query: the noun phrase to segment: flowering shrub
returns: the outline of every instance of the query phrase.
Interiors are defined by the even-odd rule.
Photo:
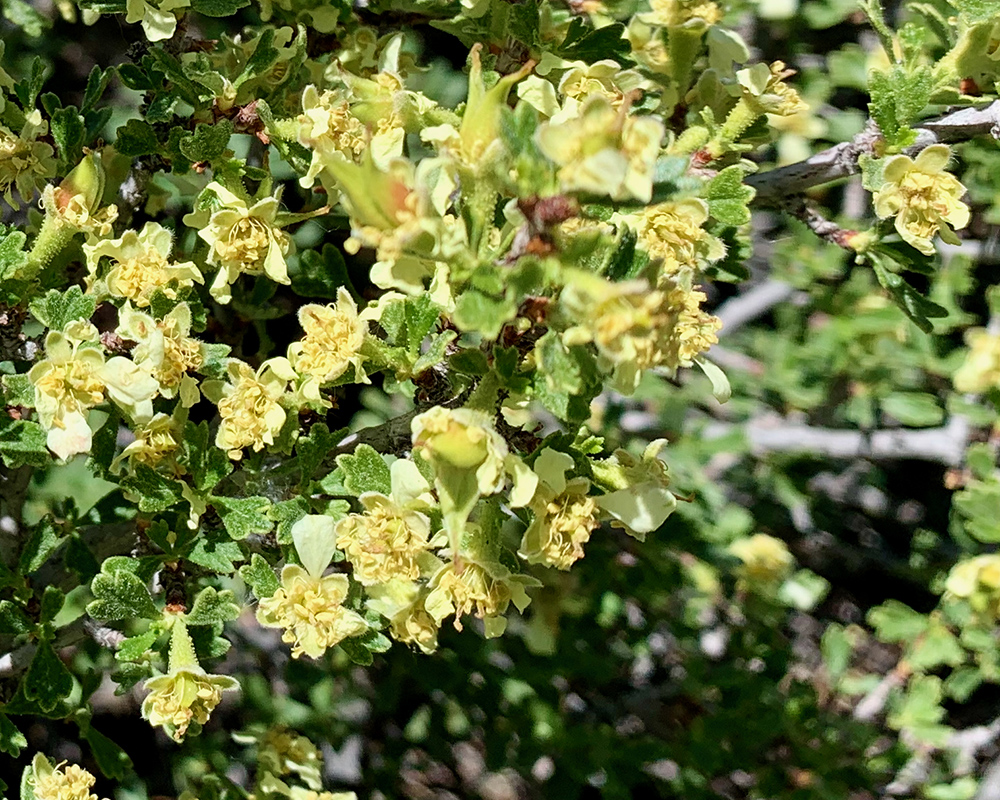
[[[983,685],[1000,682],[996,418],[1000,364],[990,245],[995,240],[1000,12],[980,0],[909,2],[888,16],[878,0],[651,0],[642,2],[377,0],[58,0],[47,7],[7,0],[0,60],[0,750],[19,762],[21,800],[96,800],[97,796],[226,798],[472,797],[594,796],[972,798],[998,746],[1000,725],[958,711]],[[924,492],[898,477],[914,461],[939,466]],[[357,771],[330,767],[351,740],[364,746]],[[871,559],[897,582],[853,581]],[[17,775],[0,771],[0,788],[13,796]],[[127,43],[111,55],[103,36]]]

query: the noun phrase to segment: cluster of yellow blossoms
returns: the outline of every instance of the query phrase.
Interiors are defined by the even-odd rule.
[[[96,780],[94,776],[86,770],[75,764],[53,766],[43,755],[37,754],[33,760],[28,780],[36,800],[98,800],[96,795],[90,791]]]

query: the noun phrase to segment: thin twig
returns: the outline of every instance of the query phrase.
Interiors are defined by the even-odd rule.
[[[870,121],[865,129],[850,141],[836,145],[801,162],[749,176],[745,182],[757,190],[753,204],[764,206],[782,206],[789,196],[800,194],[811,188],[856,174],[860,171],[859,158],[863,155],[874,155],[876,144],[883,138],[874,123]],[[916,128],[916,141],[904,151],[914,155],[932,144],[964,141],[986,135],[1000,138],[1000,101],[995,101],[989,105],[979,108],[965,108],[925,122]]]

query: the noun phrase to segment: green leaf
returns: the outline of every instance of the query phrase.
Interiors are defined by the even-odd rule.
[[[22,575],[29,575],[39,569],[52,555],[62,542],[63,538],[51,518],[47,516],[32,528],[31,533],[24,545],[19,557],[18,570]]]
[[[67,323],[78,319],[89,320],[96,308],[96,301],[93,296],[85,296],[79,286],[74,285],[64,292],[60,292],[54,289],[49,291],[42,297],[30,303],[29,308],[33,316],[48,328],[55,330],[62,330]]]
[[[16,406],[34,407],[35,392],[34,387],[27,374],[17,374],[13,375],[3,375],[0,379],[0,384],[4,388],[3,398],[5,405]]]
[[[627,280],[635,277],[638,270],[648,262],[646,258],[637,258],[637,233],[629,227],[624,227],[619,237],[617,246],[608,263],[606,274],[608,278],[613,281]]]
[[[416,298],[408,298],[402,303],[406,330],[406,340],[405,344],[411,352],[418,352],[423,341],[434,329],[439,318],[441,309],[426,293]]]
[[[297,267],[288,269],[292,290],[302,297],[336,300],[339,288],[346,287],[350,288],[351,284],[344,257],[340,249],[331,244],[324,244],[321,253],[311,250],[306,250],[299,255]]]
[[[936,396],[927,393],[915,392],[893,392],[883,399],[881,404],[883,411],[898,420],[905,425],[915,427],[923,427],[937,425],[941,423],[944,417],[944,409],[939,405]]]
[[[18,635],[32,632],[36,626],[23,610],[11,600],[0,600],[0,635]]]
[[[123,640],[115,654],[115,658],[120,662],[140,661],[145,659],[150,649],[161,635],[161,631],[155,627],[151,627],[150,629],[139,635],[129,637]]]
[[[258,599],[270,598],[280,587],[280,583],[273,569],[260,554],[254,553],[249,564],[241,567],[239,571],[240,575]]]
[[[492,340],[497,338],[502,327],[517,315],[517,304],[506,298],[495,298],[471,289],[466,291],[458,298],[452,320],[460,330],[480,332],[484,338]]]
[[[370,446],[366,444],[359,444],[354,453],[338,456],[336,460],[338,465],[344,474],[344,485],[352,494],[359,495],[366,492],[378,492],[388,496],[391,492],[390,471],[381,455]]]
[[[900,642],[911,641],[926,631],[929,625],[929,619],[896,600],[890,599],[881,605],[870,610],[867,616],[868,623],[873,626],[879,639],[885,642]]]
[[[844,673],[849,665],[852,652],[852,646],[843,626],[836,623],[830,623],[823,633],[820,644],[821,650],[826,668],[831,677],[835,679]]]
[[[1000,543],[1000,515],[996,512],[1000,507],[1000,484],[992,480],[987,482],[972,482],[954,496],[953,507],[964,519],[964,526],[969,535],[984,543]]]
[[[80,162],[83,156],[83,147],[86,142],[86,135],[84,121],[77,108],[72,106],[56,110],[51,117],[50,128],[61,159],[72,166]]]
[[[69,696],[73,689],[73,676],[55,652],[49,640],[45,639],[39,641],[37,650],[23,680],[23,688],[26,698],[33,700],[44,710],[52,710],[63,699]]]
[[[868,259],[881,285],[886,288],[893,300],[908,317],[925,333],[930,333],[934,329],[929,319],[947,317],[948,310],[929,300],[898,274],[890,271],[876,254],[870,252]]]
[[[40,56],[35,56],[31,64],[30,74],[28,78],[15,84],[14,90],[18,100],[23,108],[35,108],[36,100],[45,80],[43,63]]]
[[[198,490],[203,491],[209,490],[218,484],[220,480],[231,472],[233,468],[232,463],[224,451],[214,445],[207,422],[195,423],[188,421],[185,425],[181,452],[178,458],[179,463],[188,469]]]
[[[240,606],[235,600],[235,595],[229,590],[218,591],[212,587],[205,587],[196,597],[189,612],[184,616],[184,621],[190,626],[217,624],[235,620],[240,614]]]
[[[29,37],[36,38],[41,37],[45,31],[52,27],[49,19],[41,14],[24,0],[5,0],[2,4],[3,16],[15,26],[21,28]]]
[[[370,666],[373,662],[373,653],[386,652],[391,646],[391,641],[377,630],[371,628],[359,636],[342,640],[339,645],[351,661],[361,666]]]
[[[223,539],[219,532],[206,531],[197,540],[194,548],[185,557],[192,562],[220,574],[232,574],[236,569],[234,562],[245,560],[242,550],[237,543],[228,538]]]
[[[192,0],[191,7],[196,12],[212,17],[229,17],[235,14],[238,10],[247,6],[250,4],[249,0]]]
[[[27,747],[27,739],[10,720],[5,714],[0,713],[0,752],[6,753],[14,758],[18,757],[21,749]]]
[[[870,94],[869,113],[878,125],[890,147],[904,146],[912,141],[913,135],[909,127],[925,109],[934,89],[933,71],[930,67],[922,66],[911,70],[897,64],[888,72],[873,71],[869,75],[869,88]]]
[[[198,123],[193,134],[183,137],[180,141],[180,152],[193,162],[210,162],[221,158],[226,151],[230,139],[233,133],[233,127],[231,121],[223,119],[218,124]]]
[[[443,361],[448,348],[457,337],[456,332],[451,330],[432,336],[428,346],[414,362],[411,370],[413,375],[419,375]]]
[[[914,641],[912,649],[906,654],[906,661],[914,670],[930,670],[941,665],[956,667],[965,662],[965,652],[954,634],[943,625],[939,624],[934,624],[918,639]]]
[[[124,780],[132,772],[132,761],[122,748],[109,738],[92,727],[89,723],[81,726],[81,733],[89,745],[95,761],[101,773],[110,779],[118,781]]]
[[[53,585],[49,585],[44,588],[41,600],[39,615],[40,622],[45,623],[51,622],[63,607],[66,597],[63,591],[59,588]]]
[[[131,157],[135,157],[159,153],[160,143],[151,125],[147,121],[136,119],[131,119],[117,129],[115,147],[122,154]]]
[[[301,475],[300,486],[304,487],[313,477],[330,452],[347,434],[347,428],[331,433],[325,423],[315,423],[311,427],[307,436],[301,436],[295,443],[295,460]]]
[[[99,66],[95,65],[90,72],[85,89],[84,96],[81,106],[81,111],[85,113],[91,110],[94,106],[103,96],[111,80],[116,75],[116,69],[112,67],[106,70],[102,70]]]
[[[567,60],[581,60],[590,64],[603,59],[613,59],[624,67],[635,63],[629,58],[631,50],[627,40],[624,36],[625,27],[620,23],[616,22],[600,28],[595,28],[580,17],[573,17],[564,40],[555,52]]]
[[[27,261],[27,255],[24,249],[27,237],[22,231],[14,229],[6,229],[0,225],[0,275],[0,279],[10,278],[23,268]],[[1,293],[0,300],[8,300]]]
[[[139,683],[152,675],[152,666],[147,660],[143,662],[123,662],[111,674],[112,680],[119,685],[115,692],[116,696],[124,695]]]
[[[252,533],[261,534],[268,533],[275,525],[267,513],[271,505],[270,501],[263,497],[234,498],[212,495],[208,500],[219,514],[230,537],[235,540],[242,540]]]
[[[951,5],[955,7],[968,22],[982,22],[991,21],[995,19],[997,11],[995,0],[950,0]]]
[[[160,614],[153,602],[145,583],[136,573],[142,566],[140,561],[123,557],[106,559],[102,566],[102,572],[94,578],[91,584],[91,590],[95,598],[86,608],[87,613],[96,620],[111,621],[138,617],[156,620]]]
[[[140,510],[149,513],[155,513],[162,512],[182,499],[181,486],[179,482],[161,475],[147,465],[138,463],[135,468],[134,474],[124,477],[120,483],[123,490],[138,497],[137,503]]]
[[[749,207],[756,191],[743,183],[744,172],[737,164],[724,169],[709,183],[706,197],[709,207],[710,215],[722,224],[735,227],[748,223],[751,217]]]
[[[309,512],[309,504],[306,498],[299,496],[286,501],[274,503],[269,511],[269,515],[277,524],[276,538],[279,545],[292,545],[291,526]]]
[[[51,459],[46,443],[46,433],[38,422],[26,420],[15,420],[3,415],[0,419],[0,456],[7,467],[14,468],[24,465],[42,467],[50,463]]]
[[[96,475],[109,481],[114,477],[111,473],[110,469],[117,451],[117,440],[120,423],[120,419],[117,413],[112,411],[105,422],[94,434],[87,464]]]

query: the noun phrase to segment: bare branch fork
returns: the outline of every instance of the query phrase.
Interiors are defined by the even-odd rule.
[[[859,158],[863,155],[873,155],[882,135],[870,120],[865,129],[851,140],[834,146],[800,162],[746,177],[746,183],[757,191],[753,204],[765,206],[783,206],[790,195],[797,195],[811,188],[860,173]],[[986,135],[1000,139],[1000,101],[996,101],[984,107],[959,109],[934,120],[926,121],[916,128],[917,140],[904,151],[912,155],[933,144],[959,142]]]

